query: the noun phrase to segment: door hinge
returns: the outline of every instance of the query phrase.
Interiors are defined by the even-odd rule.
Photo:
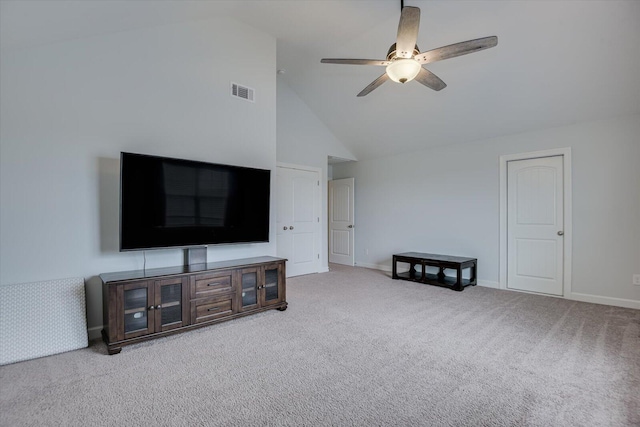
[[[318,179],[317,183],[318,187],[320,185],[320,181]]]
[[[319,257],[319,253],[317,256],[318,260],[320,256]]]
[[[318,216],[317,221],[319,224],[319,218]]]

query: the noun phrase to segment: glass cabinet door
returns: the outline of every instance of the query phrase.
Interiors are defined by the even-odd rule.
[[[163,331],[183,326],[185,318],[182,301],[183,301],[183,294],[186,290],[186,283],[183,283],[183,278],[175,278],[155,282],[155,293],[156,327],[157,331]]]
[[[239,296],[239,310],[255,309],[271,305],[280,304],[284,299],[284,288],[283,281],[284,271],[280,264],[273,263],[264,266],[253,268],[246,268],[241,271],[239,280],[241,293]]]
[[[258,269],[254,268],[250,268],[242,270],[241,277],[241,307],[244,308],[248,306],[254,306],[258,304],[258,286],[259,280]]]
[[[147,282],[125,284],[122,289],[123,309],[122,315],[123,321],[123,331],[121,328],[121,338],[131,338],[153,332],[154,322],[153,316],[150,316],[150,310],[153,310],[153,305],[151,289]]]
[[[267,303],[277,301],[280,299],[279,284],[279,270],[277,266],[271,268],[267,267],[265,270],[265,302]]]

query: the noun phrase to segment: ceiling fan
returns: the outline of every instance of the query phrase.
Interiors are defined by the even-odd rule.
[[[325,58],[320,61],[324,63],[362,65],[386,66],[386,72],[379,77],[362,90],[357,96],[361,97],[368,94],[390,79],[396,82],[405,83],[414,79],[420,83],[434,90],[439,91],[447,86],[439,77],[422,66],[426,64],[467,54],[496,46],[498,41],[497,36],[486,37],[453,44],[423,52],[420,52],[416,43],[418,34],[420,15],[420,9],[416,7],[404,7],[402,0],[401,1],[401,15],[399,23],[396,43],[390,47],[385,60],[357,59],[347,59]]]

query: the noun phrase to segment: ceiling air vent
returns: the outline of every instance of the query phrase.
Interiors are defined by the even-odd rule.
[[[234,83],[231,83],[231,96],[239,98],[252,102],[256,102],[254,100],[254,93],[255,93],[254,89]]]

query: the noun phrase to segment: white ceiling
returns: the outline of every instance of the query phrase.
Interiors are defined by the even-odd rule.
[[[404,85],[388,82],[364,98],[355,95],[384,71],[381,67],[319,64],[322,57],[382,59],[395,39],[400,12],[400,0],[233,1],[109,0],[78,1],[0,0],[0,48],[5,49],[22,48],[115,32],[217,16],[229,16],[273,35],[278,41],[278,68],[287,70],[280,76],[358,158],[375,157],[437,145],[470,142],[493,137],[585,121],[640,113],[640,1],[445,1],[405,0],[405,6],[418,6],[422,11],[418,45],[422,51],[475,38],[496,35],[500,41],[495,48],[427,65],[449,86],[437,93],[413,81]]]

